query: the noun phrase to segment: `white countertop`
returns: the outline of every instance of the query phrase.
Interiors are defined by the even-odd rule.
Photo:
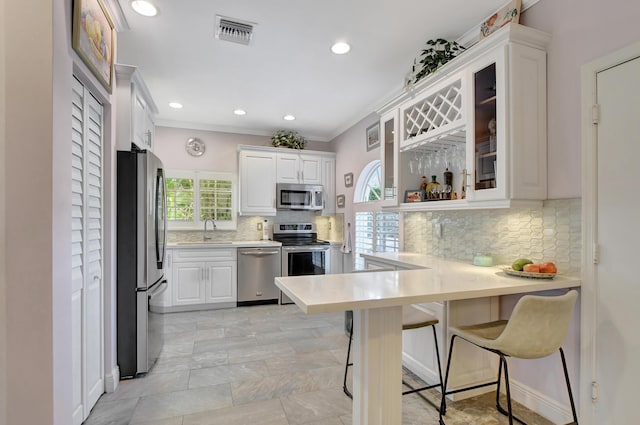
[[[316,313],[366,309],[428,302],[478,298],[577,287],[582,283],[578,277],[558,275],[553,279],[533,279],[508,276],[498,267],[480,267],[461,262],[416,254],[402,253],[378,254],[371,257],[396,262],[402,266],[413,265],[424,268],[410,270],[324,275],[281,277],[275,279],[275,284],[306,313]]]
[[[175,242],[167,244],[167,248],[197,248],[201,249],[222,248],[237,248],[254,247],[258,248],[263,247],[280,247],[282,243],[273,241],[264,241],[260,240],[256,241],[221,241],[209,240],[211,241],[193,242]]]

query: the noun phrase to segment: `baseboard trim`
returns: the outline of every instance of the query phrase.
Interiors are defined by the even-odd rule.
[[[120,374],[118,364],[111,371],[111,372],[106,374],[104,382],[105,382],[105,392],[110,393],[115,392],[119,383]]]
[[[569,405],[564,405],[542,393],[514,380],[510,380],[511,394],[513,399],[530,410],[544,417],[554,423],[561,424],[570,423],[573,419]],[[504,385],[500,388],[504,393]]]

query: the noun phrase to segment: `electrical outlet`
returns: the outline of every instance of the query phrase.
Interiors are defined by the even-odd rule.
[[[263,229],[263,224],[262,222],[258,222],[257,225],[257,229],[258,231],[262,231]]]
[[[332,224],[330,220],[328,223],[328,230],[331,231],[332,229]]]

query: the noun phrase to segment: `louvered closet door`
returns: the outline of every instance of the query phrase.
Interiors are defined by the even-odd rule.
[[[72,266],[73,364],[73,424],[81,424],[104,390],[103,331],[103,299],[102,295],[103,269],[103,223],[102,214],[103,172],[102,161],[103,119],[103,106],[74,78],[72,110],[72,233]]]

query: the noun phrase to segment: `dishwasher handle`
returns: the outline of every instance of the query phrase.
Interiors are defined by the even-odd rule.
[[[279,251],[275,250],[276,251],[240,251],[239,253],[242,255],[259,256],[274,255],[279,254]]]

